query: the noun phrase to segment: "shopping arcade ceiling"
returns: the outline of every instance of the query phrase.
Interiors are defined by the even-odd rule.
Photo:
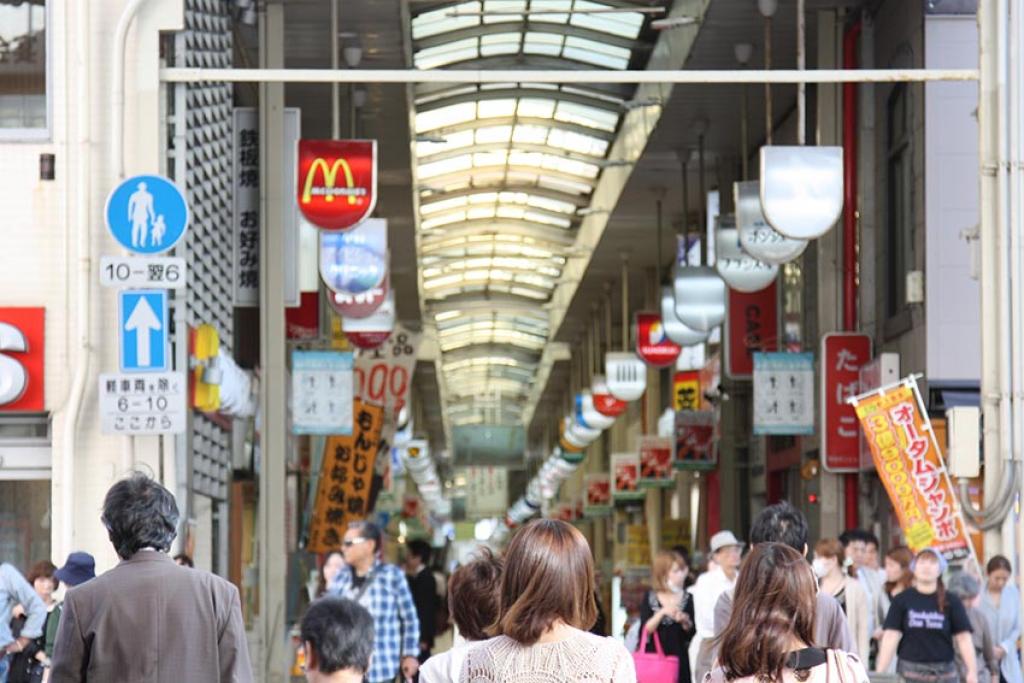
[[[454,426],[486,423],[519,424],[550,332],[546,306],[563,271],[581,221],[579,211],[588,205],[599,175],[609,166],[608,153],[633,89],[521,83],[444,87],[427,85],[416,88],[413,102],[418,208],[418,243],[421,297],[437,331],[448,416]],[[651,47],[641,39],[651,4],[576,0],[485,0],[481,2],[433,3],[417,12],[414,2],[411,29],[414,65],[418,68],[621,69],[641,67]]]

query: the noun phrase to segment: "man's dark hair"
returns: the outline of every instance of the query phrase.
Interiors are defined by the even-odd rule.
[[[381,528],[376,524],[369,521],[363,520],[350,523],[348,529],[355,529],[359,530],[361,537],[370,540],[374,543],[374,551],[377,552],[381,550],[383,537]]]
[[[429,543],[421,539],[410,540],[406,545],[407,550],[410,554],[419,558],[424,566],[429,565],[432,554],[432,549]]]
[[[184,553],[179,553],[178,555],[174,556],[174,560],[182,565],[190,568],[194,568],[194,561],[188,554]]]
[[[845,548],[849,546],[851,542],[860,540],[861,541],[865,540],[863,534],[864,532],[859,529],[847,529],[837,538],[843,546]]]
[[[174,497],[167,489],[145,474],[136,472],[113,485],[106,494],[101,520],[108,531],[108,536],[119,557],[127,560],[143,548],[152,548],[164,552],[168,551],[176,535],[179,512]]]
[[[861,539],[868,545],[874,545],[876,550],[880,549],[880,543],[878,537],[873,533],[869,531],[863,531],[861,535]]]
[[[774,542],[785,544],[802,554],[807,546],[808,534],[807,521],[804,514],[785,500],[767,507],[758,514],[753,523],[750,533],[750,540],[751,544]]]
[[[302,641],[309,644],[316,656],[317,670],[325,674],[332,674],[340,670],[350,670],[363,674],[369,669],[369,663],[374,644],[373,620],[368,611],[356,602],[338,597],[329,596],[318,599],[311,604],[302,620],[300,629]]]

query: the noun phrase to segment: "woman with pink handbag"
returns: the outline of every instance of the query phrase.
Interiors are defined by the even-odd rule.
[[[685,589],[688,569],[685,559],[676,552],[662,550],[655,557],[652,569],[651,590],[647,592],[640,607],[640,618],[644,633],[642,637],[640,648],[643,656],[635,658],[639,683],[692,683],[688,654],[689,644],[694,632],[693,601]],[[655,667],[659,673],[654,675]]]
[[[719,638],[719,659],[717,667],[705,676],[704,683],[868,683],[867,673],[859,658],[844,651],[812,647],[818,586],[811,567],[802,555],[788,546],[780,543],[762,543],[756,545],[742,564],[733,596],[733,609],[729,623]]]

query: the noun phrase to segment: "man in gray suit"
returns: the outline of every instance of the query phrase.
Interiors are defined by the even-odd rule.
[[[214,574],[178,566],[167,554],[175,537],[179,513],[171,492],[139,472],[117,483],[107,492],[101,519],[122,562],[108,572],[68,592],[64,604],[53,657],[52,683],[81,682],[126,683],[144,681],[152,683],[247,683],[253,680],[237,588]]]

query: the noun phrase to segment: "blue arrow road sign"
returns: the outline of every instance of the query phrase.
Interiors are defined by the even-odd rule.
[[[166,290],[124,290],[119,293],[119,342],[121,366],[121,372],[160,372],[168,370],[168,298]]]
[[[149,175],[138,175],[122,181],[108,196],[105,212],[107,226],[115,240],[124,248],[139,254],[157,254],[171,249],[185,234],[189,221],[189,211],[183,193],[173,182],[161,176]]]

